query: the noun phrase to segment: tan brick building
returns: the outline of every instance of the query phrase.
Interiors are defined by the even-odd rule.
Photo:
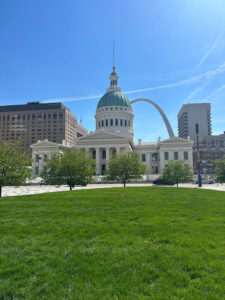
[[[24,105],[18,105],[0,106],[0,144],[2,141],[13,142],[20,139],[21,145],[24,150],[30,151],[30,145],[35,143],[39,140],[47,139],[52,142],[61,143],[64,141],[68,144],[74,144],[76,138],[87,134],[88,132],[84,127],[77,123],[77,117],[70,112],[70,110],[61,103],[51,103],[29,102]]]

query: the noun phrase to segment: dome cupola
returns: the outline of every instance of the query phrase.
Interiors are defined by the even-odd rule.
[[[118,87],[118,80],[119,78],[116,72],[115,71],[115,66],[113,66],[113,71],[110,75],[109,80],[110,78],[110,87],[106,90],[108,91],[106,92],[115,91],[121,92],[121,88]]]

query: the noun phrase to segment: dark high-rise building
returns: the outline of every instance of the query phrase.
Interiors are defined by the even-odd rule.
[[[70,112],[70,110],[61,103],[51,103],[29,102],[24,105],[18,105],[0,106],[0,143],[4,141],[11,142],[15,142],[16,140],[20,140],[22,149],[30,151],[30,145],[40,140],[48,139],[50,141],[58,143],[62,143],[63,139],[67,144],[74,144],[76,138],[87,134],[88,132],[84,127],[77,123],[77,117]]]

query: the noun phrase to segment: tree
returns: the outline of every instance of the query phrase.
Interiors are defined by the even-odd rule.
[[[31,166],[31,159],[27,153],[21,151],[20,148],[19,143],[11,143],[3,142],[0,146],[0,198],[2,194],[2,186],[18,186],[26,182],[26,179],[30,178],[32,173]]]
[[[43,179],[43,183],[47,185],[60,185],[64,184],[69,186],[70,190],[76,185],[85,185],[90,182],[93,175],[95,171],[95,166],[94,168],[95,163],[91,157],[90,154],[85,151],[79,149],[73,148],[69,148],[71,149],[66,149],[59,153],[54,153],[51,158],[47,162],[44,171],[41,175]]]
[[[216,178],[218,182],[223,183],[225,182],[225,155],[223,158],[215,160],[214,163],[216,171]]]
[[[178,184],[181,183],[187,182],[193,179],[193,173],[191,167],[185,164],[184,161],[180,160],[176,161],[169,161],[167,166],[163,169],[163,173],[162,178],[166,181],[170,183],[170,182],[174,182],[177,186],[178,188]]]
[[[106,180],[111,180],[123,183],[124,187],[126,186],[126,182],[131,179],[139,179],[143,176],[142,175],[146,173],[146,167],[142,165],[140,158],[140,157],[137,153],[131,152],[127,152],[123,154],[116,154],[112,156],[112,158],[108,161],[106,173]]]

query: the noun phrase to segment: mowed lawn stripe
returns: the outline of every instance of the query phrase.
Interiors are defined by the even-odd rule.
[[[217,191],[163,187],[130,187],[126,188],[98,189],[2,198],[0,202],[0,299],[191,299],[223,299],[225,294],[225,193]]]

